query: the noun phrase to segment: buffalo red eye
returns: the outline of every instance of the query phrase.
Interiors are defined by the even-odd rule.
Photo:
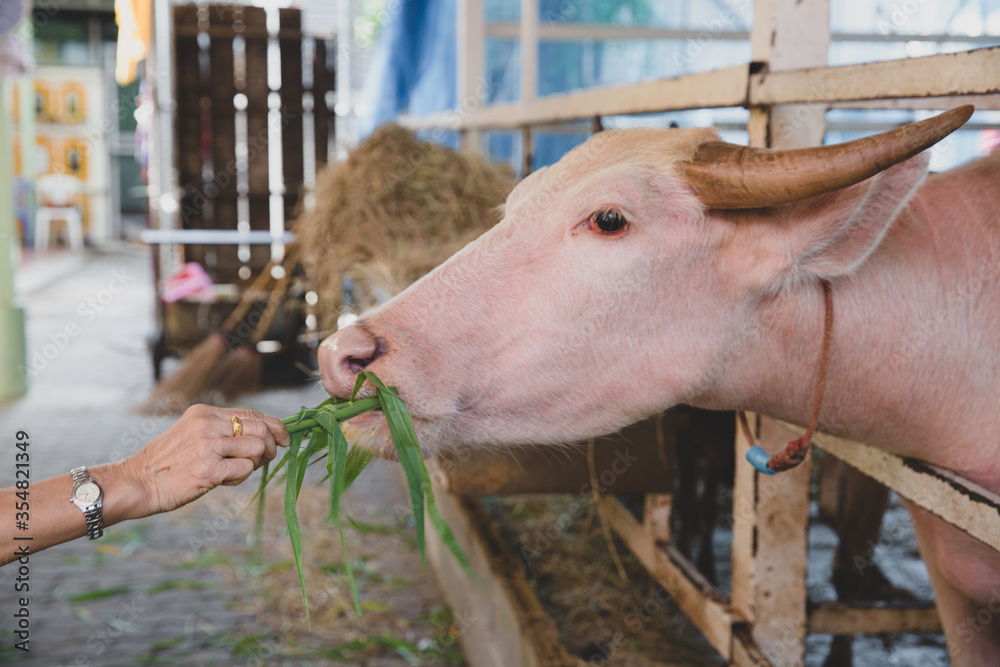
[[[591,219],[593,223],[602,234],[616,234],[624,230],[628,222],[624,215],[620,211],[614,210],[602,210],[593,214]]]

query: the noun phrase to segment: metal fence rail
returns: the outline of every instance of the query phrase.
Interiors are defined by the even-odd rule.
[[[538,38],[583,39],[589,26],[540,26],[535,0],[523,0],[518,34],[525,42],[522,60],[523,101],[519,104],[467,108],[463,111],[400,119],[403,125],[416,130],[440,128],[461,131],[466,148],[477,149],[480,130],[517,128],[523,132],[526,157],[531,155],[531,129],[549,124],[615,115],[743,106],[751,111],[747,127],[752,145],[791,148],[820,144],[823,136],[824,114],[827,108],[935,109],[971,102],[984,109],[1000,109],[1000,46],[957,53],[836,67],[825,66],[829,41],[830,0],[756,0],[751,38],[754,62],[675,78],[534,98]],[[606,520],[715,647],[732,664],[802,665],[807,633],[841,634],[941,630],[932,604],[807,604],[806,578],[810,461],[773,479],[759,474],[743,459],[748,446],[740,432],[736,442],[737,466],[733,501],[732,592],[727,598],[711,585],[669,544],[670,495],[648,495],[646,518],[640,523],[613,496],[601,496],[598,506]],[[838,438],[817,433],[814,441],[823,449],[995,549],[1000,550],[1000,498],[953,473]],[[468,100],[482,70],[482,46],[485,35],[515,37],[512,25],[484,27],[481,0],[459,0],[459,100]],[[754,417],[762,446],[772,451],[781,448],[797,428],[760,416]],[[628,38],[624,31],[603,29],[603,38]],[[658,37],[656,30],[637,33],[631,37]]]

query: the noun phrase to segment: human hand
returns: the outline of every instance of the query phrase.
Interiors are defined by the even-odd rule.
[[[188,409],[177,423],[123,462],[124,473],[132,482],[134,504],[129,519],[176,509],[200,497],[217,485],[236,485],[245,480],[254,470],[275,457],[277,445],[288,446],[290,437],[281,420],[251,410],[218,408],[205,405],[195,405]],[[242,435],[234,436],[232,416],[238,416],[242,422]]]

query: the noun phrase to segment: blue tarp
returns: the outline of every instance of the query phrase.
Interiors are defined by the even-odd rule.
[[[449,110],[455,106],[455,46],[456,0],[389,0],[387,7],[388,20],[382,27],[364,85],[363,98],[366,113],[358,119],[360,139],[366,137],[380,125],[393,121],[404,109],[415,115]]]

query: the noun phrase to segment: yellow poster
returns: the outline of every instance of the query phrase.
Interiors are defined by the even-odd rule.
[[[60,118],[61,122],[69,124],[80,124],[86,122],[86,90],[82,83],[68,81],[61,84],[60,91]]]
[[[65,169],[65,173],[76,176],[82,181],[87,181],[88,153],[88,145],[86,140],[77,138],[73,138],[64,140],[63,162]]]
[[[35,108],[37,119],[41,123],[53,122],[56,117],[56,109],[53,108],[54,101],[52,98],[50,87],[48,83],[42,81],[36,80],[34,85],[35,91]]]

